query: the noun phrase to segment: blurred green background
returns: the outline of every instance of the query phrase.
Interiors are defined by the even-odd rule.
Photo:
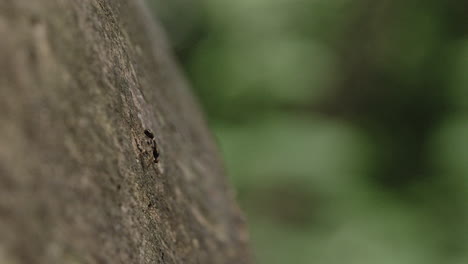
[[[457,264],[468,263],[468,2],[455,0],[352,0],[171,0],[148,0],[169,34],[175,53],[206,110],[209,122],[219,141],[231,179],[237,190],[239,200],[248,217],[257,264],[302,263],[327,264],[342,263]]]

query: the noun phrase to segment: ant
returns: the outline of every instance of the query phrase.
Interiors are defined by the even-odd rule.
[[[158,163],[159,161],[160,154],[158,149],[154,135],[149,129],[145,129],[144,132],[144,134],[152,141],[148,142],[151,146],[152,147],[152,151],[153,159],[154,163]]]

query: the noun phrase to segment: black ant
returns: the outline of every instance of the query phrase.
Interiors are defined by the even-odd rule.
[[[160,154],[155,140],[154,135],[149,129],[145,129],[144,132],[144,134],[152,141],[148,142],[151,146],[152,144],[152,151],[153,159],[154,163],[158,163],[159,161]]]

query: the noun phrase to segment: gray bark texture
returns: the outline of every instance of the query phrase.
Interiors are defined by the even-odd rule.
[[[151,18],[142,0],[0,0],[0,264],[39,263],[250,263],[245,224],[226,179],[217,149],[197,104],[173,60],[160,29]]]

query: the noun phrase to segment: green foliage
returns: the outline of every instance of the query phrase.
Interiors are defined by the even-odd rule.
[[[466,14],[468,5],[462,1],[291,0],[249,0],[153,1],[175,43],[174,47],[205,108],[220,143],[230,175],[237,188],[240,201],[248,216],[258,263],[389,263],[428,264],[448,263],[459,264],[468,262],[468,37]]]

